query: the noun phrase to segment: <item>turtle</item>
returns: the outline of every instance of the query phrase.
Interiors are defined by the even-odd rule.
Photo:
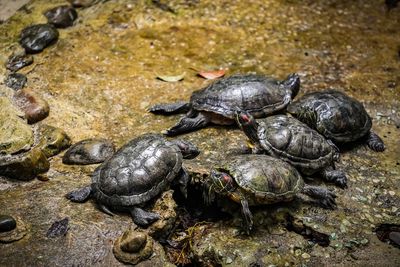
[[[286,202],[294,200],[297,195],[304,194],[311,198],[312,201],[327,209],[335,209],[336,205],[335,199],[336,197],[335,193],[323,187],[309,185],[305,184],[301,175],[293,166],[283,160],[266,155],[258,154],[244,154],[230,157],[221,163],[221,165],[216,167],[211,170],[209,178],[209,191],[228,198],[233,201],[241,205],[244,230],[248,235],[252,229],[253,225],[252,214],[248,206],[264,205],[282,202]]]
[[[211,123],[222,125],[235,125],[234,117],[236,108],[239,108],[247,111],[257,118],[266,116],[273,113],[284,109],[298,93],[300,86],[300,79],[298,75],[294,73],[287,76],[286,80],[280,81],[263,75],[245,74],[237,74],[226,78],[222,78],[197,91],[193,92],[189,103],[185,102],[180,102],[169,104],[158,104],[151,107],[149,111],[155,114],[161,114],[166,115],[187,112],[185,116],[174,126],[163,133],[169,136],[172,136],[196,130],[205,127]]]
[[[331,140],[338,145],[353,142],[357,140],[361,140],[367,144],[370,149],[377,152],[382,152],[386,149],[384,143],[380,137],[371,130],[372,122],[362,103],[340,91],[332,89],[323,91],[313,92],[305,95],[297,101],[290,104],[287,111],[294,116],[316,130],[327,138]]]
[[[265,153],[288,162],[297,168],[303,174],[308,176],[319,172],[325,180],[332,182],[344,189],[347,185],[347,178],[345,173],[340,170],[335,170],[334,162],[339,160],[340,155],[337,147],[323,136],[305,124],[294,118],[286,115],[276,115],[257,120],[246,111],[236,111],[236,120],[239,126],[248,137],[253,148],[253,153]]]
[[[91,197],[95,199],[101,211],[113,216],[112,210],[125,211],[129,211],[133,219],[134,223],[140,226],[146,226],[160,218],[158,214],[146,211],[142,208],[154,198],[167,189],[172,182],[176,183],[185,197],[187,196],[187,184],[190,177],[182,165],[182,158],[187,159],[194,159],[200,152],[196,146],[189,141],[179,140],[166,140],[161,134],[149,134],[142,135],[131,140],[123,146],[111,157],[106,160],[96,168],[91,177],[92,184],[68,193],[66,197],[73,202],[83,202],[87,200]]]

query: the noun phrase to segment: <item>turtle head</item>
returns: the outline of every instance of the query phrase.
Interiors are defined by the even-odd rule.
[[[244,132],[251,142],[256,143],[258,143],[258,134],[257,136],[259,126],[257,122],[253,116],[248,112],[243,110],[237,110],[235,113],[235,119],[238,125]]]
[[[213,190],[214,191],[220,194],[225,195],[230,193],[234,191],[235,189],[235,182],[232,176],[225,172],[216,170],[214,170],[216,169],[212,170],[210,174],[211,186]]]
[[[172,140],[171,142],[175,144],[180,150],[184,159],[192,159],[196,157],[200,154],[200,150],[192,143],[188,141],[184,140],[176,139],[178,140]]]
[[[291,96],[292,100],[298,93],[300,88],[300,78],[298,74],[294,73],[291,74],[287,76],[287,78],[281,83],[283,84],[285,88],[289,89],[291,92]]]

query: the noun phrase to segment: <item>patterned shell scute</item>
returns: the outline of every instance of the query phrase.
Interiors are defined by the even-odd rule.
[[[277,106],[281,104],[287,93],[285,89],[277,80],[259,75],[235,75],[227,78],[223,78],[198,91],[193,93],[190,101],[194,109],[213,112],[232,119],[237,108],[251,112],[258,112],[268,106]]]
[[[327,161],[331,161],[332,157],[335,152],[332,147],[322,135],[305,124],[292,117],[281,115],[275,115],[258,121],[260,125],[258,133],[261,145],[266,149],[279,156],[282,154],[284,156],[297,161],[308,160],[316,160],[327,157]]]
[[[95,197],[102,203],[115,206],[129,206],[143,203],[149,200],[164,190],[175,177],[181,168],[182,162],[182,155],[176,145],[169,142],[159,135],[153,134],[148,134],[132,140],[120,149],[109,159],[102,164],[95,172],[92,177],[93,181]]]
[[[310,110],[316,112],[316,118],[315,125],[313,125],[317,130],[328,138],[338,142],[350,142],[356,140],[361,137],[366,135],[369,131],[372,125],[371,119],[362,104],[355,99],[348,96],[341,92],[334,90],[330,90],[322,92],[316,92],[305,95],[290,108],[296,116],[299,114],[301,120],[308,118],[301,118],[302,110]]]
[[[275,198],[291,198],[303,188],[303,180],[297,170],[288,163],[278,159],[265,155],[242,155],[234,157],[228,164],[227,168],[239,186],[250,194],[263,195],[266,199],[270,198],[272,203]]]

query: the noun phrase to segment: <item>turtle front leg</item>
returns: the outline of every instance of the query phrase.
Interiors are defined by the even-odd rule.
[[[308,196],[314,200],[321,206],[324,208],[329,209],[335,209],[336,207],[336,203],[335,199],[336,197],[335,193],[327,189],[322,187],[316,186],[305,185],[302,191],[302,193]]]
[[[242,208],[242,212],[244,225],[244,229],[247,235],[249,235],[251,230],[252,230],[253,224],[253,217],[251,212],[249,208],[248,202],[246,199],[242,198],[240,203],[241,203]]]
[[[86,201],[90,198],[90,196],[92,193],[92,188],[89,184],[89,186],[86,186],[77,190],[72,191],[66,194],[65,197],[71,201],[73,202],[82,203]]]
[[[154,114],[169,115],[181,113],[185,113],[189,111],[191,107],[190,103],[184,102],[175,102],[177,103],[163,104],[157,104],[149,108],[148,111]]]
[[[173,136],[193,131],[203,128],[208,125],[209,121],[209,118],[200,113],[198,113],[196,117],[190,118],[192,117],[183,117],[176,125],[169,129],[164,132],[165,135],[169,136]]]
[[[184,197],[187,198],[187,186],[190,179],[190,177],[187,171],[182,167],[180,171],[174,181],[174,184],[178,186],[179,186],[179,188]]]
[[[135,224],[143,227],[147,226],[156,221],[160,218],[160,215],[156,213],[150,212],[148,212],[138,207],[133,207],[130,211],[132,218]]]
[[[383,140],[375,133],[371,131],[370,131],[367,137],[366,143],[371,150],[378,152],[382,152],[385,150],[385,146]]]
[[[347,179],[346,175],[343,171],[339,170],[334,170],[333,167],[328,167],[321,171],[322,178],[323,177],[326,181],[331,182],[342,188],[346,188],[347,186]]]

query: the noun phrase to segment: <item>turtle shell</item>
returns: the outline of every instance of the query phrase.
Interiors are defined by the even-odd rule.
[[[92,186],[94,197],[99,202],[112,207],[125,207],[142,204],[150,200],[166,189],[170,183],[176,176],[180,170],[182,165],[182,155],[177,146],[163,138],[161,135],[151,134],[147,134],[132,140],[118,150],[115,154],[96,169],[92,176]]]
[[[220,79],[206,87],[193,93],[190,100],[192,106],[195,110],[211,112],[221,115],[230,119],[234,119],[234,115],[237,108],[248,111],[252,115],[256,117],[260,117],[282,109],[288,104],[291,95],[290,90],[286,90],[285,85],[280,81],[260,75],[234,75],[227,78]]]
[[[362,104],[355,99],[350,97],[343,93],[335,90],[328,90],[321,92],[315,92],[305,95],[297,101],[293,103],[288,107],[288,111],[301,120],[308,124],[322,134],[327,138],[339,143],[350,142],[354,141],[364,136],[370,131],[372,124],[371,119]]]
[[[238,185],[243,195],[244,194],[250,205],[270,204],[273,203],[292,200],[295,195],[304,188],[304,183],[302,177],[296,169],[288,163],[279,159],[265,155],[257,155],[250,154],[246,155],[240,155],[232,158],[225,164],[224,168],[234,179]]]
[[[337,152],[331,144],[320,134],[305,124],[292,117],[284,115],[278,115],[256,120],[259,124],[258,131],[258,135],[259,141],[262,147],[269,155],[280,158],[291,163],[296,167],[300,167],[302,169],[309,169],[309,175],[324,167],[331,165]]]

